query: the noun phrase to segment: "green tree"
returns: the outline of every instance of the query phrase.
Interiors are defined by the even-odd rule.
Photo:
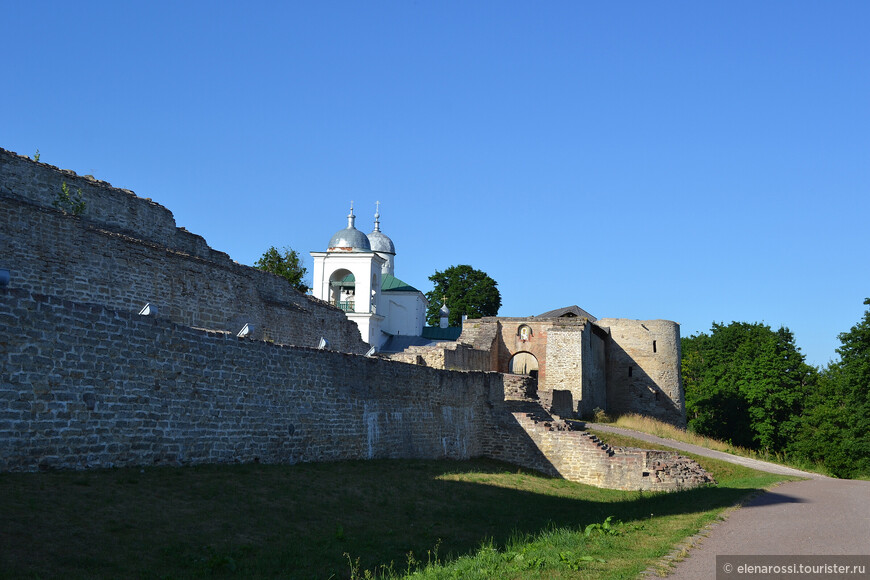
[[[682,340],[682,371],[685,391],[688,427],[698,433],[729,441],[733,444],[756,449],[783,451],[795,440],[799,429],[805,394],[817,378],[816,370],[804,362],[804,358],[795,345],[793,334],[785,327],[774,332],[768,325],[732,322],[728,325],[714,323],[710,334],[701,333]]]
[[[822,372],[818,388],[812,392],[808,398],[806,417],[793,451],[811,460],[821,462],[837,477],[853,477],[870,474],[870,310],[866,310],[862,320],[848,331],[838,335],[841,345],[837,350],[841,360],[832,363]],[[869,298],[864,301],[864,305],[870,305]]]
[[[283,254],[272,245],[254,265],[255,268],[278,275],[285,278],[298,290],[304,293],[308,291],[310,287],[305,284],[304,278],[307,273],[307,269],[302,264],[302,260],[298,253],[289,247],[283,248]]]
[[[488,316],[496,316],[501,305],[501,298],[496,281],[485,273],[468,265],[449,266],[444,272],[437,271],[428,279],[434,283],[434,289],[426,294],[429,304],[427,311],[427,323],[432,326],[438,326],[440,321],[440,309],[444,299],[450,312],[448,321],[450,326],[458,326],[461,322],[462,316],[466,315],[470,318],[478,318]]]

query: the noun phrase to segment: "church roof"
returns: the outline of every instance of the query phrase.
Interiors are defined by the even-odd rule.
[[[454,341],[458,339],[462,331],[461,327],[451,327],[443,329],[439,327],[424,327],[421,336],[399,335],[390,336],[382,346],[379,352],[388,353],[402,352],[412,346],[427,346],[436,344],[441,342]]]
[[[422,331],[422,337],[427,339],[441,341],[454,341],[458,339],[462,332],[462,327],[449,327],[445,328],[425,326]]]
[[[571,306],[565,307],[549,311],[535,316],[535,318],[543,319],[567,317],[584,317],[593,322],[598,319],[578,306],[574,305]]]
[[[381,290],[386,292],[389,291],[396,291],[419,292],[419,290],[390,274],[383,274],[382,279]]]
[[[397,353],[402,352],[413,346],[427,346],[437,343],[421,336],[399,335],[394,335],[389,337],[379,349],[381,353]]]
[[[395,246],[390,238],[378,230],[375,230],[367,235],[372,251],[388,254],[392,254],[395,255]]]
[[[388,254],[395,255],[396,253],[394,244],[391,239],[380,231],[379,215],[379,208],[380,202],[377,202],[377,207],[375,215],[374,229],[368,236],[372,251]]]
[[[403,281],[390,274],[384,274],[382,277],[381,290],[385,292],[398,292],[402,291],[407,292],[419,292],[419,290]],[[347,286],[349,287],[355,285],[355,277],[353,273],[348,273],[338,284],[342,286]]]
[[[362,232],[354,227],[355,217],[353,213],[353,206],[348,217],[348,227],[335,233],[330,240],[328,246],[328,251],[346,251],[367,252],[371,251],[371,246],[368,237]]]

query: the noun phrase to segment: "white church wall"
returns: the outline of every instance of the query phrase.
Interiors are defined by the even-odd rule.
[[[386,317],[382,328],[385,332],[395,335],[421,336],[425,317],[425,298],[418,292],[394,292],[385,292],[381,294],[381,309],[385,309],[385,312],[378,311]]]

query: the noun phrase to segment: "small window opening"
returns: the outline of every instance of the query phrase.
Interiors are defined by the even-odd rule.
[[[653,340],[652,345],[653,352],[656,353],[657,351],[657,347],[656,342],[657,341]]]
[[[633,376],[633,366],[629,366],[628,369],[628,376],[631,377]]]
[[[655,400],[658,401],[660,400],[660,394],[657,390],[655,393]]]

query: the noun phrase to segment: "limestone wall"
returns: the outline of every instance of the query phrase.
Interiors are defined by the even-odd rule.
[[[488,369],[496,372],[499,368],[498,356],[499,354],[498,349],[495,347],[498,334],[498,325],[491,323],[496,318],[482,318],[463,321],[462,332],[457,342],[468,345],[477,350],[486,351],[490,353],[490,357]]]
[[[581,437],[546,424],[553,421],[534,396],[534,381],[487,372],[456,372],[442,369],[501,369],[518,349],[532,352],[533,344],[518,338],[519,320],[533,327],[532,337],[546,350],[548,333],[557,335],[552,346],[577,349],[554,375],[562,384],[581,385],[582,399],[607,382],[608,409],[635,410],[673,421],[682,416],[678,325],[664,321],[599,320],[611,331],[584,332],[586,321],[499,319],[467,321],[459,343],[409,353],[409,364],[357,355],[369,349],[342,311],[296,291],[283,279],[233,262],[226,254],[210,249],[204,239],[177,227],[170,211],[134,193],[0,149],[0,267],[11,270],[11,282],[0,294],[0,471],[140,465],[262,461],[287,463],[383,457],[463,458],[488,456],[580,481],[608,486],[635,486],[650,458],[629,452],[613,455]],[[66,215],[51,206],[63,182],[83,192],[87,210],[80,216]],[[246,322],[257,329],[249,339],[234,336]],[[157,307],[157,316],[137,315],[147,301]],[[338,352],[313,349],[323,335]],[[550,358],[543,349],[538,361],[545,371]],[[618,374],[630,367],[634,369],[631,381]],[[644,351],[656,340],[653,354]]]
[[[583,396],[578,409],[581,417],[591,417],[597,408],[606,410],[608,406],[606,388],[606,351],[609,338],[603,330],[594,324],[590,324],[584,333],[582,363]]]
[[[355,355],[241,339],[227,333],[200,331],[162,320],[12,289],[0,290],[0,326],[15,332],[5,332],[0,344],[3,379],[0,389],[0,471],[140,465],[263,461],[287,463],[385,457],[467,458],[482,455],[490,392],[503,393],[500,375],[493,373],[459,373],[414,366]]]
[[[684,394],[681,382],[679,325],[671,321],[659,320],[645,321],[609,318],[591,322],[585,319],[571,318],[542,319],[491,317],[467,321],[459,340],[481,349],[491,348],[495,371],[508,372],[510,358],[517,352],[530,352],[537,357],[539,364],[539,391],[562,413],[574,412],[590,417],[596,407],[613,414],[635,412],[653,417],[685,428]],[[527,326],[532,330],[528,340],[521,339],[520,328]],[[571,399],[569,412],[567,392]]]
[[[540,321],[530,317],[522,318],[512,318],[500,317],[493,319],[482,319],[486,320],[492,320],[499,330],[497,340],[495,344],[498,352],[498,365],[494,370],[501,372],[509,372],[511,358],[518,353],[523,352],[529,353],[537,359],[539,387],[548,389],[548,362],[547,351],[549,343],[548,336],[548,329],[551,325],[551,321]],[[528,337],[524,338],[521,330],[524,326],[529,329]]]
[[[34,162],[28,158],[0,148],[0,193],[15,195],[39,206],[51,208],[64,181],[72,192],[80,188],[87,205],[83,216],[92,222],[103,224],[113,230],[126,233],[136,238],[155,242],[192,255],[209,258],[213,254],[226,255],[210,249],[203,238],[176,227],[173,215],[168,209],[150,200],[138,197],[132,191],[113,187],[109,183],[92,178],[78,175],[73,171],[61,169],[44,163]]]
[[[595,408],[607,409],[608,404],[606,393],[606,360],[605,345],[607,336],[591,323],[584,321],[557,321],[548,330],[548,362],[549,374],[545,389],[570,391],[572,401],[572,411],[582,417],[591,417]]]
[[[356,327],[341,311],[293,289],[284,279],[234,262],[224,253],[211,250],[202,238],[176,227],[171,213],[162,206],[106,184],[79,177],[72,173],[0,150],[0,267],[11,270],[11,287],[81,302],[92,302],[122,311],[138,312],[148,302],[157,306],[160,315],[185,325],[237,333],[247,322],[255,326],[254,336],[284,344],[315,346],[322,335],[329,340],[331,349],[359,353],[368,350]],[[87,206],[80,218],[64,214],[50,206],[63,180],[73,189],[81,187]]]
[[[600,327],[609,329],[611,339],[608,348],[607,389],[608,411],[619,414],[632,412],[651,416],[683,428],[685,424],[684,396],[681,378],[680,362],[681,358],[679,325],[675,322],[662,320],[634,320],[609,318],[596,321]]]
[[[574,481],[621,489],[674,490],[710,481],[694,464],[673,454],[608,448],[586,433],[572,431],[548,415],[535,399],[533,379],[492,373],[446,371],[356,355],[242,339],[228,333],[193,329],[169,321],[7,288],[0,290],[0,325],[9,330],[0,342],[3,381],[0,385],[0,472],[141,465],[243,462],[287,463],[375,458],[449,458],[492,457]]]
[[[583,327],[571,326],[559,326],[550,328],[548,333],[547,356],[547,365],[548,371],[546,383],[540,388],[552,391],[567,391],[571,393],[571,412],[577,412],[583,398],[582,356],[584,335]]]
[[[496,413],[498,437],[484,438],[484,449],[488,456],[504,460],[557,477],[562,477],[568,480],[606,488],[628,490],[673,491],[714,483],[714,479],[696,462],[673,452],[607,446],[587,431],[573,430],[570,425],[547,414],[541,407],[530,400],[514,401],[504,401],[500,414]]]
[[[549,334],[551,329],[582,332],[589,322],[584,319],[538,319],[534,317],[486,317],[466,321],[459,341],[465,343],[474,345],[477,349],[492,351],[492,370],[505,373],[510,371],[510,359],[518,353],[524,352],[532,355],[537,359],[539,387],[543,389],[563,388],[551,385],[549,375],[549,364],[553,361],[562,366],[557,371],[555,385],[563,383],[567,380],[578,382],[579,393],[579,371],[567,378],[564,366],[571,367],[580,355],[571,355],[571,361],[559,361],[559,357],[549,355],[548,350],[552,344]],[[530,330],[525,337],[521,331],[524,326]],[[569,352],[559,348],[559,355]]]
[[[468,345],[450,341],[426,346],[413,346],[400,353],[393,353],[389,358],[396,361],[442,369],[468,371],[489,371],[490,352],[478,350]]]

